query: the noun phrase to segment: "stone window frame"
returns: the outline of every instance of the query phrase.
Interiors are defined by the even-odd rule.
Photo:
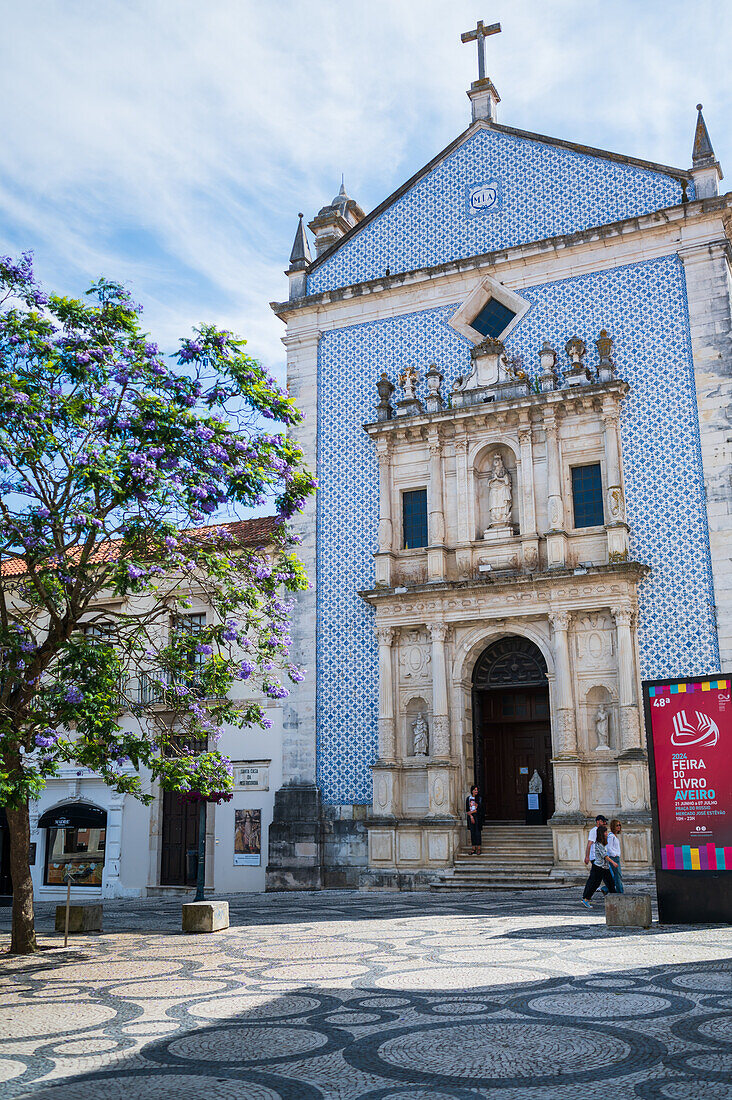
[[[597,534],[605,531],[607,526],[606,504],[607,496],[607,474],[604,455],[595,450],[589,449],[586,451],[573,453],[565,458],[563,484],[566,506],[566,529],[573,534]],[[601,525],[582,527],[576,527],[574,520],[574,503],[572,470],[575,466],[600,465],[601,492],[604,520]]]
[[[449,326],[476,345],[486,340],[486,336],[471,326],[472,322],[492,297],[514,312],[515,316],[496,338],[502,341],[507,338],[532,305],[518,294],[510,290],[490,276],[485,276],[468,296],[460,307],[448,321]]]

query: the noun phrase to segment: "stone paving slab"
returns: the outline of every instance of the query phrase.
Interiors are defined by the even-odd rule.
[[[668,926],[629,930],[606,928],[601,903],[589,914],[569,891],[526,893],[363,894],[331,891],[315,894],[229,896],[231,927],[213,935],[190,937],[180,931],[181,898],[105,902],[103,935],[75,935],[66,951],[53,929],[53,905],[39,905],[38,927],[44,950],[33,958],[0,957],[0,1098],[51,1100],[317,1100],[476,1100],[706,1100],[732,1100],[732,928]],[[9,910],[0,910],[0,935],[6,945]]]

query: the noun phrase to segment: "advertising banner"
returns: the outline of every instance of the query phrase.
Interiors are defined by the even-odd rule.
[[[649,745],[655,789],[656,829],[661,871],[694,873],[727,871],[732,876],[732,709],[729,678],[693,679],[644,683]]]

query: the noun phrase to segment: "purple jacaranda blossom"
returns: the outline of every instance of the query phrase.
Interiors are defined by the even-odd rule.
[[[34,740],[36,747],[47,749],[54,747],[57,742],[58,738],[56,734],[39,733],[35,735]]]
[[[210,644],[200,643],[196,647],[196,653],[208,656],[213,654],[213,648]]]
[[[127,570],[129,579],[134,581],[139,579],[145,575],[145,570],[139,567],[129,563]]]
[[[256,668],[255,664],[247,660],[243,660],[240,664],[238,671],[238,678],[242,680],[248,679]]]
[[[65,701],[73,705],[77,705],[83,702],[84,696],[78,686],[72,684],[67,689],[64,696]]]
[[[304,681],[307,670],[294,665],[288,665],[288,671],[289,675],[293,682],[299,683]]]
[[[278,699],[283,699],[289,696],[289,690],[277,681],[272,681],[264,680],[262,687],[264,692],[269,698]]]

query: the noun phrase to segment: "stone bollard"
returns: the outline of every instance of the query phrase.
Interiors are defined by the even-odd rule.
[[[649,928],[652,922],[652,913],[651,896],[647,894],[616,894],[607,894],[605,901],[605,907],[606,923],[608,927],[621,927],[632,928],[636,927]]]
[[[210,933],[229,927],[229,906],[227,901],[204,901],[182,904],[182,931],[186,933]]]
[[[69,908],[69,933],[102,932],[102,917],[103,909],[102,904],[71,904]],[[55,923],[55,931],[60,932],[65,932],[65,924],[66,904],[56,906]]]

